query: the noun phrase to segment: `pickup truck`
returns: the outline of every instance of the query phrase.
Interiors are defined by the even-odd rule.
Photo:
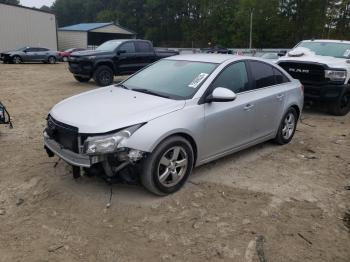
[[[132,74],[146,66],[160,59],[179,54],[175,51],[155,51],[151,42],[146,40],[130,39],[126,39],[124,40],[111,40],[104,43],[95,50],[76,52],[69,57],[69,71],[73,74],[75,79],[80,82],[88,82],[92,77],[98,86],[107,86],[112,84],[115,75],[121,75]]]
[[[305,99],[311,101],[317,101],[327,106],[329,113],[339,116],[345,116],[350,110],[350,41],[326,40],[305,40],[300,43],[284,56],[277,61],[278,65],[285,69],[294,79],[299,79],[304,86],[305,90]]]

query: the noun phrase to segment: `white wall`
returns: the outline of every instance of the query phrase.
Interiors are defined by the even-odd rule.
[[[87,40],[88,34],[87,32],[73,31],[58,31],[58,44],[59,50],[66,50],[70,48],[87,48],[88,38]]]
[[[41,12],[25,8],[0,4],[0,51],[11,50],[26,46],[33,46],[51,48],[49,49],[57,50],[56,20],[53,14]]]

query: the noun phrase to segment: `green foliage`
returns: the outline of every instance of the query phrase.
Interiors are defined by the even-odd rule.
[[[338,38],[343,39],[350,38],[350,0],[345,0],[56,0],[51,8],[58,18],[59,27],[84,22],[116,22],[138,33],[138,37],[152,40],[157,46],[200,47],[206,47],[209,43],[233,47],[249,47],[249,27],[251,10],[253,10],[253,47],[257,48],[264,47],[291,47],[301,40],[309,38]]]

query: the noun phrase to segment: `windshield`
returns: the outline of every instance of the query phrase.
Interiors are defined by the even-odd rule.
[[[315,53],[316,55],[325,56],[330,56],[340,58],[349,58],[350,54],[350,44],[342,43],[322,42],[302,42],[296,47],[303,47],[308,49]]]
[[[119,41],[109,41],[107,42],[106,42],[101,45],[97,48],[95,49],[98,51],[113,51],[123,42]]]
[[[174,99],[187,99],[192,97],[205,80],[213,71],[216,68],[217,64],[200,62],[172,60],[161,60],[136,74],[122,83],[124,87],[137,91],[137,89],[147,90],[150,93],[162,95]]]
[[[261,58],[270,59],[278,59],[278,57],[277,53],[266,53],[260,57],[263,57]]]
[[[27,47],[23,47],[21,48],[20,48],[14,51],[23,51],[27,49]]]

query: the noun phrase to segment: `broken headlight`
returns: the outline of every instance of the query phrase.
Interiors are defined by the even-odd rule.
[[[102,136],[96,136],[87,138],[85,142],[84,143],[85,153],[89,155],[92,155],[107,154],[116,152],[119,146],[127,139],[137,130],[142,126],[142,124],[138,124],[124,129],[116,133]]]

